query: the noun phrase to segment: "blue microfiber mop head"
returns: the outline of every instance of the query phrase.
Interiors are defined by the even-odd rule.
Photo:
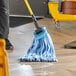
[[[35,61],[40,62],[56,62],[57,61],[54,48],[52,40],[46,29],[46,27],[43,27],[42,30],[44,32],[42,32],[38,34],[37,35],[34,31],[34,35],[35,37],[30,48],[28,50],[26,55],[18,59],[19,61],[23,62],[28,61],[32,61],[37,62]]]

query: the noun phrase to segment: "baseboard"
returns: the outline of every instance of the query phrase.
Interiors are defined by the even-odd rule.
[[[33,16],[25,15],[10,15],[8,16],[17,17],[26,17],[31,18]],[[44,18],[44,16],[36,16],[36,18]]]

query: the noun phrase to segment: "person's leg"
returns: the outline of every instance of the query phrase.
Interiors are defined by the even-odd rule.
[[[4,38],[6,42],[6,49],[8,50],[13,49],[13,47],[9,40],[8,41],[9,28],[9,15],[8,4],[8,0],[0,0],[0,38]]]

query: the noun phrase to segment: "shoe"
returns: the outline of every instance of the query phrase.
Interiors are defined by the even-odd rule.
[[[6,50],[13,50],[14,48],[10,41],[7,39],[5,39],[6,45]]]

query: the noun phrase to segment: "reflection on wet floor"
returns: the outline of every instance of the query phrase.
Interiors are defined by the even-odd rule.
[[[30,63],[20,64],[10,64],[10,75],[13,76],[18,76],[16,75],[21,76],[40,76],[38,75],[43,76],[47,76],[51,75],[54,76],[55,72],[55,68],[53,63],[38,63],[40,62],[37,63],[33,62],[35,63],[31,62],[33,63],[28,64]],[[46,70],[46,68],[48,68],[50,69]],[[50,68],[48,67],[52,67]],[[38,67],[38,65],[39,65],[39,66]],[[38,69],[38,70],[37,71],[37,69]]]
[[[15,64],[17,65],[12,65],[12,68],[10,65],[10,75],[13,76],[34,76],[34,73],[32,69],[31,65],[25,65]]]
[[[18,62],[17,58],[18,59],[20,57],[24,56],[27,51],[27,50],[30,46],[34,37],[33,36],[33,32],[35,28],[33,23],[31,23],[21,26],[14,28],[10,28],[10,33],[9,37],[14,46],[14,48],[15,48],[13,52],[8,54],[9,58],[10,74],[10,76],[76,76],[76,49],[66,49],[65,50],[64,45],[72,41],[76,40],[76,22],[61,22],[61,27],[60,31],[57,30],[55,26],[52,22],[51,19],[45,18],[46,19],[39,20],[39,23],[43,25],[41,26],[45,25],[48,31],[52,38],[54,44],[56,55],[58,59],[58,62],[57,63],[45,62],[28,62],[22,63]]]

